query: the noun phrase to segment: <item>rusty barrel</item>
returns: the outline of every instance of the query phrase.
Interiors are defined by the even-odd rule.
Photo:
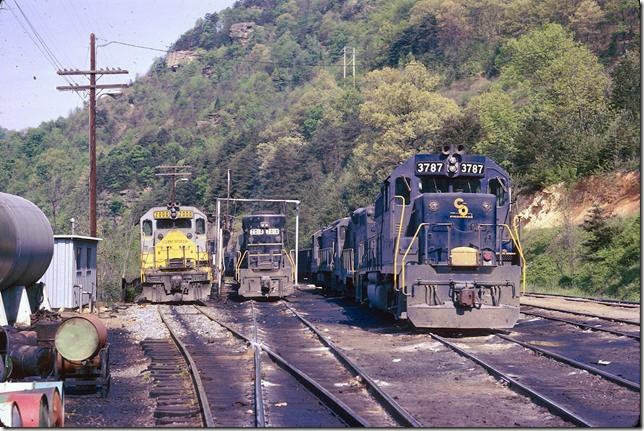
[[[52,372],[54,365],[54,355],[51,349],[28,345],[16,345],[10,348],[9,355],[11,359],[13,367],[10,376],[13,379],[34,376],[46,377]]]
[[[88,360],[79,361],[75,361],[63,360],[63,358],[59,353],[56,359],[56,363],[57,369],[59,373],[71,374],[76,372],[77,367],[81,367],[86,370],[93,367],[96,368],[101,368],[101,359],[100,355],[96,355],[92,358]]]
[[[22,421],[20,411],[18,406],[16,402],[12,401],[5,401],[0,403],[0,424],[4,427],[22,427]]]
[[[47,396],[43,393],[26,393],[21,391],[0,394],[0,402],[8,401],[9,402],[14,401],[19,407],[22,423],[22,427],[37,427],[42,428],[51,426],[51,421]]]
[[[22,393],[31,394],[44,394],[48,400],[49,410],[50,426],[57,427],[64,427],[64,407],[61,395],[57,387],[42,387],[44,388],[30,389],[21,391]]]
[[[107,338],[107,328],[99,317],[92,315],[78,315],[65,319],[59,326],[56,332],[55,339],[55,347],[62,357],[69,361],[82,361],[90,358],[97,354],[105,345]]]
[[[60,323],[59,321],[40,321],[36,323],[37,345],[43,347],[54,348],[55,345],[54,341],[56,332]]]

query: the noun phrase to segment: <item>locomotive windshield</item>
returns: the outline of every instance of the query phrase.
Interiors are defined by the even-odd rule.
[[[174,219],[176,220],[168,219],[163,219],[157,220],[156,225],[157,229],[190,229],[192,226],[192,219],[180,218],[182,219]]]
[[[441,176],[425,176],[423,177],[419,177],[419,191],[422,193],[444,193],[451,192],[474,193],[481,193],[481,182],[479,178],[466,177],[448,178]]]

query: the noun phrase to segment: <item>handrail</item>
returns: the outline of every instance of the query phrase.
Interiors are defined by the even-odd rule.
[[[403,257],[401,264],[402,269],[401,273],[402,285],[402,292],[405,296],[409,296],[412,294],[405,292],[405,261],[408,254],[414,242],[417,237],[420,230],[423,225],[429,225],[430,223],[424,222],[419,224],[415,233]]]
[[[347,267],[351,266],[349,267],[351,268],[346,270],[352,274],[356,273],[355,272],[355,267],[354,262],[355,256],[354,249],[352,248],[347,248],[342,251],[342,257],[343,263],[342,261],[343,266]],[[345,264],[345,260],[349,261],[350,265]],[[348,254],[348,259],[347,257]]]
[[[502,225],[507,228],[514,243],[516,247],[522,262],[522,293],[525,294],[526,292],[526,268],[527,264],[520,241],[518,234],[517,223],[518,216],[514,216],[513,223],[515,230],[516,238],[512,231],[508,225]]]
[[[523,265],[522,266],[522,293],[526,293],[526,262],[521,245],[510,228],[507,224],[502,224],[502,226],[506,227],[513,241],[516,246]]]
[[[399,289],[397,285],[397,261],[399,249],[400,240],[402,231],[402,225],[404,218],[405,208],[406,206],[404,197],[399,195],[395,195],[392,199],[400,198],[402,202],[402,208],[397,238],[394,253],[394,285],[393,283],[394,290],[398,291]]]
[[[244,258],[246,256],[247,252],[247,250],[244,250],[244,252],[241,258],[237,263],[235,271],[236,277],[236,278],[239,282],[239,271]]]
[[[286,254],[286,255],[291,263],[292,269],[293,283],[295,280],[295,272],[296,270],[294,262],[291,256],[290,257],[290,252],[288,252],[285,250],[283,250],[283,253]]]

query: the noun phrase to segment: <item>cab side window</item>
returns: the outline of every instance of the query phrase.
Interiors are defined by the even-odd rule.
[[[142,227],[143,232],[144,236],[148,237],[152,236],[152,221],[150,220],[144,220]]]
[[[501,207],[505,205],[507,197],[507,193],[503,183],[497,178],[489,180],[488,185],[489,193],[496,195],[496,206]]]
[[[200,235],[205,233],[205,220],[202,218],[197,218],[196,221],[196,234]]]
[[[398,177],[395,181],[395,196],[402,196],[404,200],[404,205],[409,205],[411,198],[411,179],[406,177]]]
[[[383,212],[383,198],[382,194],[379,194],[376,200],[375,207],[375,217],[377,218],[381,217],[381,216]]]

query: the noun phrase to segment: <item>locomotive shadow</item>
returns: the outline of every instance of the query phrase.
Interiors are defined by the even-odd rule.
[[[453,338],[464,338],[486,336],[498,333],[508,335],[511,331],[502,329],[468,329],[458,328],[454,329],[428,328],[417,328],[405,320],[398,320],[391,314],[376,308],[372,308],[365,304],[361,304],[348,297],[336,291],[319,287],[309,287],[297,289],[324,298],[325,302],[332,303],[340,307],[344,320],[337,320],[333,322],[342,325],[359,327],[372,333],[406,335],[431,333],[441,336]]]
[[[343,319],[340,318],[332,320],[334,324],[358,327],[369,332],[381,334],[399,334],[410,333],[413,328],[410,324],[405,321],[396,320],[392,315],[376,308],[371,308],[366,304],[362,304],[355,301],[349,297],[345,297],[342,293],[318,287],[314,288],[298,288],[300,291],[323,297],[325,302],[334,304],[340,307],[340,313]]]
[[[220,294],[218,298],[211,298],[211,302],[214,299],[223,302],[228,302],[243,303],[252,300],[259,302],[276,302],[284,298],[272,297],[268,298],[256,297],[251,298],[242,296],[238,294],[239,285],[233,282],[227,282],[223,290]]]

